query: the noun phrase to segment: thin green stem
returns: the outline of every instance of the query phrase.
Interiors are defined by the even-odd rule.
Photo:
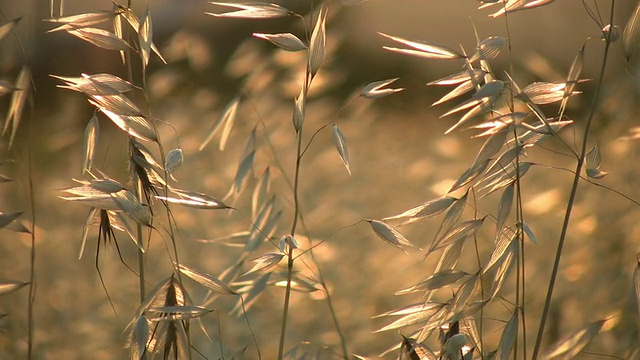
[[[287,321],[290,299],[291,289],[291,285],[293,269],[294,260],[293,253],[293,247],[290,246],[288,251],[287,274],[287,283],[284,302],[281,329],[279,345],[278,356],[279,360],[283,359],[285,336],[286,338],[286,331]]]
[[[604,76],[611,42],[611,32],[609,32],[606,39],[604,53],[602,63],[600,69],[598,82],[585,126],[580,154],[577,163],[574,177],[561,231],[551,276],[539,327],[533,352],[532,360],[537,360],[547,319],[550,311],[552,294],[554,289],[567,232],[580,181],[580,174],[583,166],[587,151],[587,144],[591,127],[603,85]],[[615,0],[612,0],[610,11],[610,24],[613,24],[613,18],[615,6]]]

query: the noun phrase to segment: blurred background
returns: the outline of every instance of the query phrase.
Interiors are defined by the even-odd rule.
[[[512,73],[521,86],[537,81],[563,81],[576,53],[587,41],[583,78],[595,80],[602,58],[601,26],[589,15],[581,1],[558,1],[542,8],[515,13],[505,17],[491,18],[492,9],[478,10],[478,1],[371,0],[355,7],[332,4],[327,23],[327,55],[311,90],[305,125],[305,140],[329,121],[338,123],[348,143],[352,176],[343,167],[328,129],[319,132],[303,158],[300,194],[305,225],[297,240],[304,246],[328,238],[314,252],[328,285],[351,352],[373,357],[402,340],[396,331],[373,333],[390,321],[373,316],[423,300],[419,294],[396,296],[392,294],[429,277],[439,257],[415,250],[407,255],[379,240],[363,220],[391,216],[443,194],[471,163],[483,142],[472,130],[443,134],[455,122],[454,117],[438,118],[453,105],[430,106],[450,89],[427,87],[426,83],[460,71],[460,63],[419,59],[385,51],[382,46],[393,45],[378,32],[473,51],[479,37],[508,36],[512,52],[505,50],[491,63],[496,74]],[[110,359],[127,357],[125,328],[138,307],[138,280],[120,261],[115,246],[100,247],[99,268],[118,315],[111,309],[95,268],[97,227],[92,229],[83,259],[78,260],[82,227],[89,208],[59,199],[60,190],[75,185],[72,179],[81,177],[83,131],[94,111],[82,94],[58,88],[59,81],[50,76],[110,73],[126,79],[127,73],[117,53],[101,49],[63,32],[45,33],[55,26],[44,19],[65,15],[112,9],[112,1],[67,1],[63,3],[43,1],[0,1],[0,11],[5,21],[23,16],[14,33],[0,42],[0,76],[11,83],[24,63],[30,64],[35,90],[12,149],[2,140],[0,173],[17,181],[0,184],[0,211],[25,211],[22,220],[29,220],[28,171],[32,171],[36,220],[36,259],[35,348],[37,359]],[[249,133],[258,127],[258,150],[252,176],[234,205],[247,217],[251,212],[251,191],[268,166],[274,179],[272,191],[283,214],[275,238],[289,231],[294,200],[286,179],[292,179],[295,160],[295,134],[290,123],[294,97],[299,93],[306,59],[304,54],[284,52],[250,34],[290,32],[305,38],[301,19],[246,20],[217,18],[204,14],[225,9],[199,0],[149,2],[155,41],[168,64],[153,56],[147,74],[150,115],[169,124],[160,128],[165,149],[180,147],[186,155],[175,186],[222,198],[229,191]],[[605,329],[586,350],[630,359],[638,341],[638,313],[632,275],[637,261],[640,215],[637,204],[609,190],[583,182],[573,214],[545,344],[550,345],[590,321],[609,318]],[[553,141],[527,153],[534,165],[523,181],[524,210],[538,243],[526,242],[527,318],[529,345],[536,332],[572,179],[573,161],[559,144]],[[607,176],[598,182],[636,200],[640,200],[637,139],[639,75],[625,61],[619,41],[612,48],[591,144],[600,146]],[[241,250],[213,240],[251,227],[239,213],[203,211],[174,207],[183,264],[217,276],[236,259]],[[308,342],[307,349],[338,348],[339,340],[322,293],[293,293],[287,348]],[[257,358],[245,321],[229,313],[236,300],[221,298],[207,306],[218,311],[204,318],[202,325],[215,340],[209,343],[197,326],[192,327],[195,347],[210,359],[221,357],[217,338],[222,338],[226,358],[248,345],[246,358]],[[27,293],[26,289],[0,298],[0,360],[25,357]],[[277,346],[284,289],[269,286],[247,314],[265,359],[272,358]],[[102,116],[96,167],[123,183],[127,183],[127,137]],[[28,281],[30,236],[0,230],[0,278]],[[240,93],[243,100],[226,150],[218,151],[216,139],[201,151],[197,150],[225,105]],[[562,132],[566,142],[577,146],[597,81],[588,81],[578,88],[584,93],[571,99],[567,115],[576,123]],[[151,286],[172,274],[164,235],[153,234],[147,255],[147,275]],[[399,229],[418,247],[428,248],[442,219],[436,218]],[[393,85],[407,90],[375,101],[354,97],[369,82],[399,77]],[[490,310],[495,319],[486,323],[489,342],[495,348],[508,314],[508,305]],[[118,247],[126,264],[135,268],[136,248],[120,233]],[[618,1],[613,22],[623,27],[636,4],[632,1]],[[487,225],[479,235],[481,257],[491,256],[493,228]],[[309,2],[291,0],[277,3],[306,16],[312,7]],[[468,245],[458,268],[475,273],[475,253]],[[609,2],[585,1],[589,8],[608,19]],[[206,297],[205,289],[192,282],[186,284],[196,304]],[[496,213],[496,195],[480,201],[481,211]],[[298,270],[312,276],[315,267],[302,261]],[[134,0],[132,9],[142,15],[147,4]],[[134,83],[141,84],[140,65],[134,64]],[[3,115],[9,105],[9,97],[0,98]],[[145,99],[138,91],[133,100],[142,105]],[[274,250],[265,244],[259,253]]]

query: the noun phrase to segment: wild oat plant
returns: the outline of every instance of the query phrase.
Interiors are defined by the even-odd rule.
[[[571,240],[572,220],[580,194],[599,188],[637,208],[638,201],[618,190],[607,187],[594,123],[601,117],[606,70],[611,57],[624,57],[629,78],[639,79],[632,60],[640,42],[640,3],[624,22],[614,23],[615,1],[581,1],[584,12],[602,30],[579,46],[565,78],[522,83],[509,39],[514,13],[550,9],[554,0],[480,1],[480,11],[504,25],[505,33],[482,38],[475,32],[476,47],[471,49],[379,33],[385,50],[398,54],[398,63],[406,56],[456,63],[460,71],[429,82],[428,86],[453,88],[432,105],[447,108],[440,115],[451,124],[443,136],[471,128],[473,135],[468,144],[484,141],[473,159],[459,158],[466,168],[441,195],[383,219],[365,218],[338,228],[316,229],[306,224],[312,210],[305,205],[304,179],[320,175],[304,165],[313,146],[323,138],[330,139],[349,176],[354,170],[348,148],[349,133],[341,130],[341,123],[365,103],[402,92],[397,78],[373,81],[357,90],[339,110],[316,115],[307,111],[316,99],[312,94],[332,50],[331,17],[347,6],[368,6],[366,0],[307,1],[305,13],[297,13],[280,4],[260,2],[210,2],[209,21],[270,21],[275,18],[290,19],[291,32],[270,33],[254,32],[252,42],[267,41],[281,53],[294,52],[287,73],[297,80],[296,96],[288,103],[290,120],[274,119],[260,100],[263,94],[283,87],[259,88],[252,80],[255,65],[239,70],[246,79],[210,124],[188,124],[185,130],[157,116],[149,84],[150,66],[160,67],[167,62],[153,40],[152,15],[144,2],[114,3],[113,7],[67,16],[52,3],[47,34],[66,33],[119,58],[123,66],[119,74],[51,74],[60,88],[80,92],[94,111],[84,130],[81,177],[68,179],[72,184],[57,193],[67,207],[86,206],[84,226],[78,230],[81,258],[87,247],[95,248],[95,269],[114,318],[121,316],[101,272],[109,244],[116,248],[121,276],[138,279],[137,308],[130,308],[122,342],[133,359],[272,359],[390,358],[397,359],[502,359],[638,358],[638,321],[624,322],[639,315],[618,308],[602,318],[580,313],[580,325],[555,338],[544,337],[554,317],[554,297],[566,242]],[[395,291],[408,304],[373,316],[393,319],[366,337],[396,344],[377,355],[368,346],[349,344],[359,334],[352,328],[347,332],[333,290],[322,272],[343,264],[325,264],[315,256],[353,226],[367,224],[369,238],[378,237],[394,247],[435,267],[420,271],[422,278],[408,279],[415,285]],[[549,250],[546,259],[550,274],[534,271],[525,250],[543,245],[526,209],[527,177],[535,171],[570,172],[572,181],[563,192],[567,197],[555,252]],[[226,193],[208,194],[201,188],[184,188],[177,172],[190,154],[180,147],[180,131],[198,130],[201,143],[191,151],[221,153],[229,146],[239,116],[254,120],[252,126],[239,126],[244,146],[233,146],[240,156]],[[2,280],[0,294],[8,298],[25,286],[29,287],[26,350],[8,346],[6,356],[36,358],[48,351],[33,332],[42,325],[33,319],[36,290],[36,214],[43,212],[30,201],[21,202],[31,215],[29,227],[20,222],[21,212],[0,212],[0,227],[31,235],[29,280]],[[33,199],[31,136],[16,136],[33,83],[27,65],[12,82],[0,82],[1,95],[10,95],[3,131],[7,160],[18,159],[24,174],[26,198]],[[215,245],[229,245],[225,258],[204,254],[211,262],[220,261],[226,268],[215,275],[183,258],[189,244],[183,223],[197,210],[244,229],[216,235]],[[311,335],[306,341],[291,344],[291,319],[311,317],[321,311],[330,317],[332,341]],[[438,218],[436,231],[416,231],[431,242],[417,245],[402,234],[429,218]],[[99,129],[109,120],[121,133],[108,135],[125,139],[129,146],[99,150],[107,142]],[[592,49],[598,49],[600,69],[595,79],[582,78],[582,69]],[[549,152],[572,161],[571,169],[535,161],[528,155]],[[326,305],[312,310],[291,306],[298,297],[322,298]],[[589,105],[581,112],[569,105],[588,86]],[[640,294],[639,264],[619,264],[626,269],[635,266],[633,277],[636,300]],[[126,164],[105,162],[99,153],[126,155]],[[137,252],[137,265],[129,265],[122,254],[130,246]],[[263,323],[275,313],[280,318],[277,335]],[[0,26],[0,38],[7,38],[20,18]],[[193,176],[204,179],[218,176],[213,169],[199,169]],[[283,288],[282,302],[273,308],[273,288]],[[495,70],[495,60],[509,58],[507,69]],[[605,332],[620,334],[590,348]],[[348,186],[343,192],[368,191]],[[2,175],[0,182],[11,182],[9,175]],[[231,321],[242,326],[226,330]],[[230,68],[243,62],[232,58]],[[270,308],[255,305],[271,301]],[[342,217],[339,207],[332,216]],[[544,304],[540,310],[529,303]],[[219,149],[211,149],[215,138]],[[16,342],[22,335],[10,335]]]

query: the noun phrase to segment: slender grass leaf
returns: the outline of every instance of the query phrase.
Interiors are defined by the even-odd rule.
[[[452,302],[454,311],[459,311],[467,305],[470,298],[475,293],[477,288],[480,283],[480,272],[474,274],[467,278],[464,282],[458,289],[456,293]]]
[[[583,68],[584,63],[584,59],[585,43],[582,47],[574,59],[568,73],[567,80],[567,85],[564,92],[562,102],[559,110],[559,114],[558,118],[562,119],[570,96],[574,93],[574,88],[578,81]]]
[[[326,39],[326,22],[327,8],[323,5],[319,11],[313,31],[311,35],[308,56],[308,71],[312,78],[316,75],[321,65],[325,55]]]
[[[254,266],[242,275],[240,276],[245,276],[252,273],[262,271],[269,271],[277,266],[284,257],[284,253],[268,253],[252,260],[251,261],[255,262]]]
[[[624,50],[627,61],[634,55],[640,45],[640,3],[638,3],[635,8],[626,25],[623,31],[622,39]]]
[[[30,92],[31,84],[31,73],[29,67],[24,65],[17,77],[15,85],[16,89],[13,93],[2,133],[3,136],[8,130],[11,125],[11,130],[9,143],[9,147],[11,147],[15,138],[20,121],[21,121],[25,103]]]
[[[151,315],[149,318],[150,321],[164,321],[187,320],[203,316],[213,311],[199,306],[164,306],[160,307],[151,307],[147,309],[147,313]]]
[[[515,342],[517,338],[518,331],[519,319],[518,310],[515,310],[510,319],[507,323],[503,331],[498,348],[498,352],[497,359],[502,360],[507,360],[514,346]]]
[[[135,324],[133,327],[131,335],[132,337],[129,342],[131,346],[132,359],[142,360],[146,351],[146,346],[149,341],[149,323],[147,317],[143,314],[141,314],[135,318]]]
[[[496,239],[498,239],[504,227],[505,222],[511,210],[513,204],[514,196],[514,189],[515,185],[513,183],[506,187],[500,199],[496,219]]]
[[[21,19],[21,17],[18,17],[0,26],[0,40],[1,40],[14,29],[17,24]]]
[[[4,228],[5,227],[16,219],[23,214],[23,212],[19,212],[7,213],[0,212],[0,228]]]
[[[495,58],[499,53],[503,47],[507,44],[507,39],[502,37],[496,36],[492,36],[487,38],[478,44],[476,52],[469,60],[469,62],[473,62],[479,60],[486,60]]]
[[[252,217],[255,217],[257,213],[267,199],[271,184],[271,177],[270,168],[266,167],[259,181],[256,185],[253,192],[252,197]]]
[[[158,199],[185,206],[200,209],[229,209],[229,207],[221,201],[214,197],[200,192],[191,191],[173,188],[171,188],[171,191],[179,196],[179,198],[175,198],[159,196],[156,196]]]
[[[104,49],[121,51],[130,49],[129,43],[119,38],[114,34],[105,30],[96,28],[86,27],[87,28],[82,28],[67,30],[68,33],[81,39],[91,44]]]
[[[371,318],[377,318],[391,316],[398,316],[419,313],[427,311],[431,311],[440,307],[443,306],[443,303],[437,302],[421,302],[413,304],[394,310],[390,311],[377,315],[376,315]]]
[[[362,97],[370,99],[376,99],[381,98],[405,90],[405,88],[393,88],[381,89],[384,87],[398,80],[398,78],[391,79],[373,82],[367,85],[361,90],[360,95]]]
[[[117,10],[119,15],[123,17],[134,31],[138,34],[141,28],[140,21],[136,14],[129,8],[121,5],[116,5]],[[154,43],[151,43],[151,49],[159,58],[166,65],[166,61],[163,57]],[[121,33],[116,35],[120,38],[123,38]]]
[[[241,301],[238,301],[234,307],[231,311],[231,313],[237,316],[241,315],[245,310],[249,310],[253,305],[256,301],[259,295],[263,292],[267,285],[269,280],[272,273],[267,271],[263,276],[256,280],[251,282],[249,286],[241,292],[244,300],[244,309]]]
[[[300,131],[304,122],[306,105],[306,93],[304,85],[299,94],[295,99],[294,104],[294,108],[293,112],[292,121],[296,133]]]
[[[470,220],[459,224],[448,231],[434,241],[431,246],[427,253],[429,254],[436,250],[447,246],[452,244],[463,240],[470,236],[474,235],[480,228],[484,222],[485,217],[480,219]]]
[[[83,148],[84,159],[83,164],[83,172],[90,172],[92,168],[95,155],[95,151],[99,135],[99,123],[95,113],[88,123],[84,133]]]
[[[398,231],[393,227],[383,222],[376,220],[367,220],[378,237],[396,247],[397,247],[406,253],[403,247],[415,247]]]
[[[140,52],[141,59],[144,67],[148,65],[151,52],[153,29],[150,14],[148,8],[143,16],[138,32],[138,37]]]
[[[229,102],[226,106],[221,114],[214,124],[213,127],[205,141],[200,145],[199,150],[201,151],[213,137],[220,126],[224,123],[224,126],[221,137],[219,145],[219,149],[223,151],[235,121],[237,115],[237,111],[240,100],[240,98],[236,97]]]
[[[333,125],[333,139],[337,149],[339,155],[350,176],[351,172],[349,162],[349,154],[346,140],[343,134],[338,127],[338,126],[335,122]]]
[[[570,336],[561,341],[552,348],[544,358],[545,359],[556,359],[554,358],[570,359],[574,358],[600,331],[607,320],[600,320],[587,324]]]
[[[180,264],[179,263],[178,270],[183,274],[214,292],[223,295],[237,295],[237,293],[230,288],[227,284],[220,280],[210,275],[185,266]]]
[[[134,221],[145,226],[152,227],[151,222],[151,218],[148,206],[143,205],[131,191],[127,190],[123,190],[115,193],[111,193],[111,197],[119,208]]]
[[[128,134],[138,139],[156,142],[158,141],[157,135],[153,125],[144,115],[135,116],[121,115],[99,105],[99,103],[89,100],[90,103],[95,106],[112,121],[115,125]]]
[[[461,353],[461,348],[468,343],[468,339],[464,333],[458,333],[447,339],[442,348],[443,355],[449,358],[454,358]]]
[[[485,270],[488,271],[501,260],[502,260],[509,249],[514,243],[514,242],[518,241],[517,234],[506,229],[500,234],[488,263],[485,267]]]
[[[66,83],[66,85],[58,85],[58,87],[82,92],[90,96],[95,95],[105,95],[104,93],[106,89],[107,95],[122,94],[137,88],[134,85],[114,75],[101,73],[92,75],[82,73],[81,77],[66,77],[53,75],[49,75]]]
[[[90,96],[91,102],[97,107],[102,110],[103,109],[118,115],[131,116],[141,116],[142,114],[138,107],[132,102],[129,98],[122,94],[107,94],[105,95],[94,95]]]
[[[165,168],[168,174],[172,174],[176,171],[179,166],[183,163],[184,159],[184,155],[182,149],[178,148],[170,150],[167,154],[165,164]]]
[[[250,2],[230,3],[209,1],[209,3],[215,5],[235,8],[239,10],[223,13],[213,13],[207,12],[206,14],[217,17],[239,18],[254,19],[261,19],[274,18],[292,15],[296,14],[291,11],[278,5],[272,3],[256,2]]]
[[[410,47],[418,51],[412,50],[387,47],[383,47],[384,49],[396,52],[412,55],[433,59],[460,59],[465,57],[462,54],[445,47],[438,45],[421,41],[415,41],[409,40],[399,37],[388,35],[380,32],[379,34],[391,40]]]
[[[90,27],[97,24],[112,20],[116,17],[116,13],[109,11],[94,11],[85,13],[43,20],[45,21],[61,25],[53,29],[48,30],[47,33],[49,33],[64,30],[66,31],[76,29]]]
[[[30,283],[19,281],[0,281],[0,295],[4,295],[17,291],[28,284]]]
[[[134,233],[132,229],[128,223],[125,219],[123,214],[119,211],[107,211],[109,219],[110,225],[113,228],[126,233],[128,236],[143,254],[145,251],[144,247],[142,243]]]
[[[430,106],[435,106],[443,103],[450,100],[462,95],[474,89],[474,84],[471,80],[467,80],[459,85],[451,91],[432,104]]]
[[[269,41],[278,47],[286,51],[297,52],[306,49],[307,47],[298,37],[290,33],[267,34],[261,33],[253,33],[254,37],[262,39]]]
[[[439,260],[434,272],[439,272],[445,270],[454,268],[457,264],[460,258],[460,255],[463,248],[464,242],[458,242],[447,246],[442,253]]]
[[[418,343],[415,339],[407,338],[403,336],[403,340],[402,344],[400,348],[400,353],[397,360],[437,360],[438,358],[429,348],[422,344]]]
[[[594,179],[598,179],[602,178],[609,173],[601,170],[600,171],[601,161],[601,156],[599,146],[596,145],[586,156],[586,173],[588,177]]]
[[[422,204],[397,215],[381,219],[384,221],[405,218],[411,218],[404,223],[413,222],[437,215],[449,208],[457,199],[451,196],[444,196],[439,198],[425,202]]]
[[[465,70],[445,77],[431,82],[427,83],[427,85],[456,85],[472,81],[472,83],[479,83],[480,81],[486,74],[485,70],[475,69],[470,70]]]
[[[447,305],[444,303],[439,305],[440,306],[423,311],[408,314],[379,329],[373,332],[376,333],[401,328],[419,323],[426,322],[435,314],[436,314]]]
[[[454,225],[458,220],[462,214],[467,204],[468,191],[461,198],[456,200],[454,204],[449,209],[444,217],[442,222],[439,227],[435,237],[437,239],[443,234],[449,232]]]
[[[393,295],[401,295],[421,291],[435,290],[454,285],[467,275],[467,273],[462,271],[450,269],[444,270],[434,274],[417,284],[409,288],[398,291]]]
[[[536,239],[535,235],[529,225],[525,222],[521,222],[520,221],[519,226],[521,226],[523,231],[529,238],[534,244],[538,244],[537,237]]]
[[[462,103],[445,113],[440,117],[444,117],[455,113],[464,110],[480,105],[487,100],[493,99],[492,101],[498,98],[504,88],[505,83],[499,80],[495,80],[487,83],[482,86],[472,97],[472,98]]]
[[[449,194],[469,184],[470,183],[484,172],[488,166],[490,161],[489,159],[478,161],[477,159],[456,181],[448,191]]]
[[[0,80],[0,97],[1,97],[10,93],[16,90],[18,89],[12,84],[6,81],[2,80]]]
[[[580,93],[572,91],[575,85],[575,82],[571,83],[563,82],[535,82],[525,87],[522,91],[528,99],[535,104],[541,105],[554,103],[557,102],[562,101],[570,96],[578,94]],[[568,89],[572,90],[568,91]]]
[[[510,13],[518,11],[531,9],[547,5],[555,1],[556,0],[508,0],[503,6],[503,2],[499,2],[500,6],[500,10],[490,15],[492,17],[498,17],[506,13]]]
[[[81,245],[78,258],[80,260],[82,257],[86,246],[86,242],[88,237],[89,231],[90,226],[97,222],[99,215],[98,213],[100,210],[96,208],[91,208],[87,216],[83,225],[82,233],[81,238]]]
[[[238,167],[234,178],[234,182],[229,192],[225,197],[226,199],[230,196],[235,196],[239,195],[242,191],[248,177],[252,172],[255,156],[255,150],[253,150],[243,158]]]

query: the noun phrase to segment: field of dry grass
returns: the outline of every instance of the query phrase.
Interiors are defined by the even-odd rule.
[[[386,65],[363,64],[364,74],[349,60],[348,23],[359,13],[357,7],[329,13],[338,19],[335,29],[327,25],[327,56],[309,92],[302,143],[306,145],[319,128],[336,121],[348,144],[350,175],[341,161],[330,126],[318,132],[302,157],[298,193],[301,215],[296,237],[302,251],[317,243],[312,253],[297,259],[293,271],[311,279],[324,278],[350,353],[374,358],[403,339],[397,331],[375,332],[393,320],[374,316],[425,300],[423,293],[393,295],[431,276],[442,250],[425,257],[442,221],[443,215],[398,228],[417,248],[405,253],[380,240],[365,220],[386,218],[443,195],[474,160],[485,139],[472,137],[478,130],[465,130],[443,135],[458,120],[438,117],[449,109],[428,106],[445,93],[424,83],[450,74],[429,68],[432,60],[423,60],[425,70],[414,75],[416,60],[395,54],[390,66],[388,52],[379,57]],[[273,236],[276,242],[289,231],[294,214],[293,179],[296,159],[296,134],[292,126],[293,100],[298,94],[307,61],[306,54],[280,51],[255,38],[243,39],[223,64],[203,32],[178,30],[158,44],[168,64],[151,63],[147,81],[148,107],[141,91],[131,96],[152,117],[168,124],[157,127],[165,150],[180,147],[185,160],[175,172],[173,186],[224,198],[231,187],[251,133],[255,129],[255,158],[241,194],[224,200],[239,211],[195,209],[173,205],[171,222],[158,202],[154,208],[154,231],[145,232],[145,276],[147,291],[174,272],[171,227],[181,264],[218,277],[242,255],[243,236],[228,241],[224,236],[252,230],[252,193],[268,167],[272,180],[269,196],[275,196],[275,211],[282,211]],[[27,234],[2,229],[0,241],[0,279],[28,281],[31,254],[35,245],[34,359],[127,359],[126,329],[140,304],[137,274],[138,249],[124,233],[116,232],[118,244],[101,244],[98,261],[107,294],[96,271],[97,226],[92,226],[83,258],[78,260],[82,231],[89,206],[61,200],[62,190],[76,185],[72,179],[89,179],[82,171],[84,126],[94,112],[82,94],[53,87],[61,82],[35,71],[33,105],[27,109],[13,147],[8,149],[8,135],[2,138],[0,174],[17,180],[0,184],[1,212],[26,211],[21,218],[24,224],[35,214],[35,244]],[[576,198],[542,348],[547,348],[587,323],[607,319],[601,331],[577,358],[591,359],[636,357],[640,332],[633,272],[638,261],[640,230],[638,141],[629,137],[637,123],[639,74],[626,71],[619,44],[615,43],[590,142],[600,147],[605,178],[581,183]],[[520,182],[523,217],[535,234],[536,243],[525,237],[522,259],[527,259],[517,275],[527,286],[516,283],[516,270],[481,316],[485,351],[498,348],[517,293],[525,307],[527,334],[519,333],[520,343],[526,338],[530,355],[537,331],[572,182],[575,161],[557,139],[551,139],[522,157],[533,164]],[[285,290],[274,284],[287,279],[286,257],[272,273],[269,284],[244,316],[232,311],[237,305],[237,297],[220,296],[202,306],[214,311],[190,324],[194,359],[230,358],[246,347],[245,360],[258,358],[251,329],[264,359],[276,358]],[[285,346],[323,359],[341,358],[340,340],[323,290],[292,292]],[[25,288],[0,298],[0,359],[26,358],[28,343],[28,293]],[[129,137],[100,114],[100,135],[93,166],[128,187],[133,183],[127,165]],[[494,219],[468,240],[455,268],[473,275],[478,271],[478,259],[487,262],[494,250]],[[581,84],[583,93],[571,99],[567,112],[576,123],[559,133],[565,143],[579,147],[596,81]],[[112,71],[125,79],[125,68],[113,69],[118,53],[91,49],[84,60],[81,46],[75,46],[74,73],[54,73],[65,76]],[[224,152],[218,149],[219,138],[198,150],[224,106],[240,92],[241,104]],[[567,71],[571,63],[546,67],[514,52],[512,59],[500,58],[500,71],[509,71],[508,61],[512,61],[524,83]],[[375,100],[354,96],[368,83],[383,77],[401,77],[392,87],[406,87],[405,91]],[[498,211],[500,192],[478,200],[471,191],[462,219],[480,218]],[[206,288],[185,277],[184,284],[195,306],[210,298]],[[602,50],[595,40],[584,71],[595,77]],[[454,288],[442,288],[433,298],[438,301],[450,299]],[[238,278],[230,285],[239,292],[254,277]],[[454,37],[439,39],[424,33],[424,38],[449,44],[464,41]],[[265,240],[252,258],[276,248]],[[380,11],[371,2],[361,5],[366,13]],[[59,63],[62,54],[38,54]],[[113,56],[101,71],[99,59]],[[571,44],[571,58],[582,44]],[[475,43],[471,29],[464,42]],[[411,327],[399,331],[409,336]],[[382,30],[370,25],[372,34]],[[616,20],[623,25],[627,14]]]

